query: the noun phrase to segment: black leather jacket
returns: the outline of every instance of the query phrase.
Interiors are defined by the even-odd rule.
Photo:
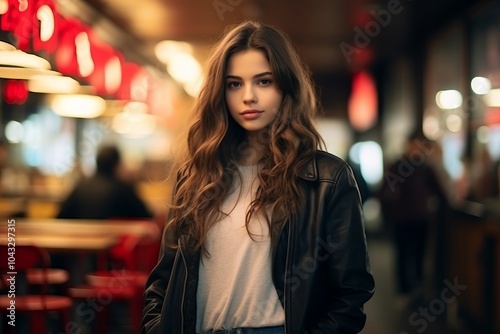
[[[374,282],[369,263],[359,193],[352,171],[348,165],[339,158],[324,152],[318,152],[314,160],[302,171],[300,183],[306,198],[299,214],[273,226],[279,230],[275,235],[278,239],[273,244],[273,281],[285,311],[285,334],[320,333],[358,333],[364,326],[366,317],[362,307],[374,294]],[[198,279],[199,254],[190,254],[185,248],[185,241],[181,236],[177,252],[162,245],[158,263],[151,273],[146,285],[142,329],[142,333],[181,334],[195,333],[196,317],[196,295]]]

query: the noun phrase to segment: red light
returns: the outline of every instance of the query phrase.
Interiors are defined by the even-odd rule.
[[[17,39],[17,48],[24,51],[30,51],[30,41],[33,34],[33,28],[35,23],[35,19],[33,15],[33,6],[29,4],[26,0],[8,0],[8,9],[6,13],[2,15],[1,24],[1,30],[7,31],[11,31]]]
[[[498,107],[491,107],[487,109],[484,116],[486,125],[487,125],[491,126],[496,124],[500,124],[500,108]]]
[[[350,123],[353,127],[355,129],[359,131],[363,131],[368,129],[375,124],[378,112],[378,102],[375,82],[370,74],[366,72],[359,72],[354,74],[352,82],[352,89],[348,104],[348,114]]]
[[[27,83],[23,80],[7,80],[4,86],[4,99],[6,103],[11,104],[23,104],[26,102],[28,95]]]
[[[58,42],[57,52],[55,54],[55,59],[57,70],[64,74],[77,77],[80,76],[77,59],[77,52],[75,42],[76,36],[81,32],[87,32],[86,27],[76,19],[72,18],[64,18],[60,17],[59,24],[59,28],[57,32],[59,35],[57,36]]]

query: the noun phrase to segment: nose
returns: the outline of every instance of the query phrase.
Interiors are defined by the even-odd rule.
[[[244,104],[249,104],[256,103],[257,101],[257,97],[253,86],[251,85],[246,85],[244,90],[243,101]]]

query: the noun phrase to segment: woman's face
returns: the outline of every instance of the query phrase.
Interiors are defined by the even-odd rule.
[[[225,79],[225,95],[226,101],[230,114],[235,121],[248,132],[257,132],[267,127],[275,118],[278,113],[282,98],[282,93],[277,86],[270,65],[263,52],[255,49],[250,49],[233,54],[229,59]]]

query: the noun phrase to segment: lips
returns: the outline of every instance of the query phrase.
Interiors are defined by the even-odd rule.
[[[240,113],[243,118],[247,120],[252,120],[260,117],[260,116],[263,112],[264,111],[253,109],[248,109],[250,110],[246,110]]]

